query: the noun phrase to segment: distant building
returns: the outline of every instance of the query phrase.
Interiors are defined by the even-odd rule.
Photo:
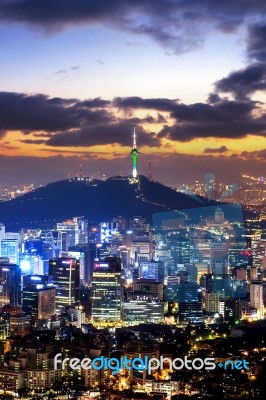
[[[263,283],[260,281],[251,281],[250,288],[250,306],[253,308],[257,311],[257,319],[264,319],[264,312],[263,293]]]
[[[15,316],[11,316],[10,319],[10,331],[11,335],[25,336],[25,335],[29,333],[30,325],[30,316],[21,314],[22,315]]]
[[[242,316],[242,313],[240,303],[240,299],[238,298],[226,298],[224,302],[224,320],[227,322],[235,323],[235,322],[240,320]]]
[[[215,313],[221,314],[221,299],[219,294],[217,293],[206,293],[205,298],[205,308],[206,312]]]

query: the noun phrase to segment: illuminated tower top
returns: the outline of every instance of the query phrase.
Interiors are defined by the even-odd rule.
[[[133,179],[136,179],[137,177],[137,159],[139,155],[136,143],[136,131],[135,126],[134,124],[133,137],[133,146],[131,151],[132,165],[132,173]]]

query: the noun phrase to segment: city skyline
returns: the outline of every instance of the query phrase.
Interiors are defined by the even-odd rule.
[[[93,2],[88,1],[50,2],[23,0],[9,2],[3,1],[0,5],[0,33],[3,38],[0,45],[2,60],[0,71],[2,79],[0,97],[0,178],[3,183],[33,182],[42,183],[77,175],[81,163],[84,176],[131,174],[132,127],[136,125],[139,152],[138,173],[148,175],[150,157],[154,178],[171,185],[185,181],[204,180],[204,172],[214,172],[219,179],[236,181],[241,172],[251,172],[256,176],[263,176],[265,168],[265,74],[265,45],[266,25],[263,20],[266,6],[263,1],[240,1],[215,4],[209,0],[200,1],[139,1]]]

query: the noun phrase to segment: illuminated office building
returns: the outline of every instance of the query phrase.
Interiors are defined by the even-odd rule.
[[[84,244],[88,243],[88,221],[83,217],[74,217],[74,218],[63,222],[57,223],[58,240],[58,244],[59,248],[63,251],[67,251],[69,248],[78,244]]]
[[[0,312],[0,341],[5,340],[10,334],[10,315],[7,313],[2,312],[1,314]],[[0,363],[1,365],[1,361],[0,359]],[[1,355],[0,358],[1,360]]]
[[[187,274],[188,272],[188,277],[189,281],[195,282],[199,284],[200,284],[200,280],[203,275],[206,275],[210,273],[210,268],[208,264],[202,263],[198,263],[196,264],[189,264],[186,268]]]
[[[139,293],[135,292],[133,293],[129,293],[127,299],[124,304],[124,311],[125,323],[129,325],[135,325],[143,323],[158,323],[163,321],[164,311],[163,303],[160,302],[157,296],[151,294]]]
[[[5,227],[1,222],[0,225],[0,242],[3,238],[4,240],[5,234]]]
[[[139,268],[139,279],[151,279],[158,282],[162,282],[164,279],[165,274],[164,273],[164,266],[162,262],[152,260],[152,261],[141,262]]]
[[[15,264],[10,264],[7,259],[2,259],[2,262],[0,259],[0,304],[5,305],[3,304],[8,304],[13,307],[17,307],[21,305],[21,274],[19,266]]]
[[[115,325],[123,320],[123,295],[122,272],[120,259],[115,257],[108,257],[103,261],[96,261],[94,264],[94,269],[92,277],[92,320],[94,324],[108,324]]]
[[[18,233],[12,233],[10,232],[5,234],[5,236],[1,239],[0,244],[0,252],[1,252],[0,256],[8,258],[10,263],[13,264],[19,264],[19,260],[20,242],[20,234]]]
[[[154,280],[146,279],[140,279],[135,281],[134,281],[132,286],[133,292],[140,292],[148,294],[151,294],[157,297],[161,301],[163,301],[163,295],[164,289],[163,284],[162,282],[158,282]]]
[[[242,313],[240,303],[240,299],[238,298],[234,298],[230,297],[232,298],[226,298],[224,302],[224,319],[226,322],[235,323],[235,322],[240,320],[242,315]]]
[[[250,286],[250,306],[256,310],[257,312],[257,319],[264,319],[264,312],[263,293],[263,283],[260,281],[254,280],[256,281],[251,281]]]
[[[216,313],[220,314],[221,312],[221,298],[219,294],[215,293],[209,293],[207,292],[205,296],[205,311],[211,313]]]
[[[178,300],[178,314],[180,322],[192,323],[201,323],[203,319],[202,318],[202,293],[200,288],[197,283],[191,282],[181,283],[178,288],[177,298]]]
[[[80,296],[80,265],[79,261],[73,258],[61,257],[49,260],[49,275],[53,284],[56,289],[56,312],[63,312],[67,306],[73,306],[79,304]]]
[[[22,310],[26,315],[30,315],[34,319],[48,319],[55,315],[55,288],[48,285],[48,277],[41,275],[24,275],[23,280]]]

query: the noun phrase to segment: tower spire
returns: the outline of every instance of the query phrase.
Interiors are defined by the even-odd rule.
[[[136,130],[135,125],[134,123],[133,137],[133,149],[136,148],[137,148],[136,145]]]
[[[133,134],[133,146],[131,151],[132,165],[132,175],[133,179],[136,179],[137,177],[137,159],[139,155],[136,143],[136,130],[135,125],[134,123]]]

